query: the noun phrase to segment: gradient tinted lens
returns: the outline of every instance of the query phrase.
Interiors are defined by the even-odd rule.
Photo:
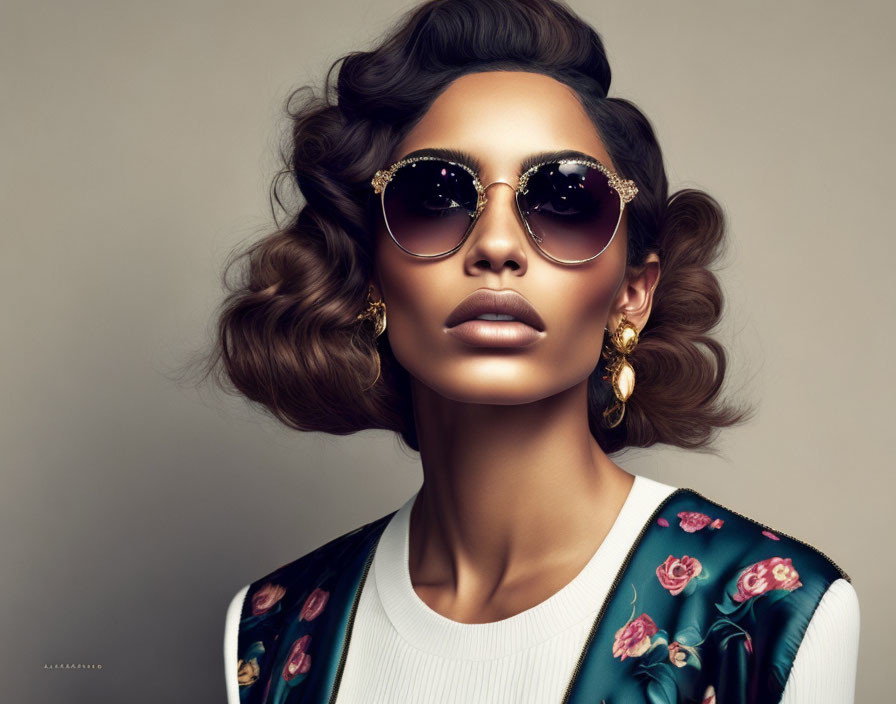
[[[385,218],[392,235],[401,247],[416,255],[430,256],[447,253],[460,244],[472,222],[478,200],[472,174],[462,167],[440,160],[419,160],[399,167],[383,191],[383,204]]]
[[[541,166],[531,174],[526,186],[526,193],[517,193],[517,203],[544,252],[556,259],[571,262],[590,259],[604,250],[612,239],[621,215],[621,200],[619,195],[610,185],[607,176],[597,168],[577,163],[549,163]]]

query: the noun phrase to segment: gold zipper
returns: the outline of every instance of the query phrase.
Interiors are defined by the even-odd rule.
[[[678,488],[667,496],[653,512],[640,531],[617,573],[586,640],[584,647],[579,657],[568,685],[561,704],[567,704],[582,665],[611,599],[628,565],[648,528],[652,526],[657,516],[675,496],[686,491],[691,492],[705,501],[778,535],[783,536],[812,549],[820,554],[847,580],[851,582],[850,576],[823,552],[814,546],[791,535],[784,533],[731,509],[717,502],[690,488]]]
[[[329,700],[329,704],[335,704],[347,655],[352,632],[353,623],[360,599],[360,596],[372,563],[378,541],[378,538],[370,548],[363,570],[361,579],[355,594],[352,605],[346,630],[346,637],[337,669],[332,692]]]
[[[616,589],[625,571],[644,535],[647,530],[653,523],[656,517],[664,508],[673,497],[686,490],[682,488],[678,488],[667,496],[656,508],[642,527],[636,539],[633,543],[615,577],[597,615],[580,654],[562,700],[561,704],[568,704],[570,696],[583,662]]]

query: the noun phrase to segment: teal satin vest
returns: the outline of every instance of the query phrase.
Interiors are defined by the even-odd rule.
[[[643,527],[620,568],[590,632],[564,696],[557,704],[705,704],[772,704],[779,703],[798,648],[817,605],[833,580],[850,577],[818,549],[725,508],[691,489],[676,489],[660,504]],[[339,537],[252,583],[242,608],[238,637],[240,699],[242,704],[333,704],[345,663],[361,589],[369,571],[377,542],[394,512]]]

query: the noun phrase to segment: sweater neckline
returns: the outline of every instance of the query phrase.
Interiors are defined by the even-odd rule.
[[[415,648],[445,658],[471,660],[488,660],[529,648],[595,618],[626,555],[653,511],[676,488],[636,474],[634,482],[622,507],[603,542],[578,574],[561,589],[535,606],[505,619],[488,623],[470,624],[454,621],[431,609],[414,591],[409,574],[409,532],[410,512],[419,490],[407,500],[389,521],[376,546],[372,568],[374,590],[387,616],[400,636]]]

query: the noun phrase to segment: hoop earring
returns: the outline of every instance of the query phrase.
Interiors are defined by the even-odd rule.
[[[614,428],[620,424],[624,415],[626,402],[632,394],[635,383],[635,372],[627,357],[634,350],[639,338],[637,329],[626,319],[624,312],[616,329],[609,338],[609,344],[605,344],[601,354],[608,362],[606,366],[607,375],[603,376],[603,380],[609,380],[613,390],[615,398],[614,402],[603,411],[603,419],[608,428]]]
[[[377,301],[373,300],[373,286],[371,285],[368,290],[367,299],[367,306],[362,313],[356,316],[356,319],[361,321],[368,320],[373,322],[375,339],[385,332],[386,328],[386,303],[382,300]],[[366,391],[374,387],[379,380],[381,375],[381,361],[379,351],[374,347],[377,369],[376,377],[373,382],[361,391]]]

